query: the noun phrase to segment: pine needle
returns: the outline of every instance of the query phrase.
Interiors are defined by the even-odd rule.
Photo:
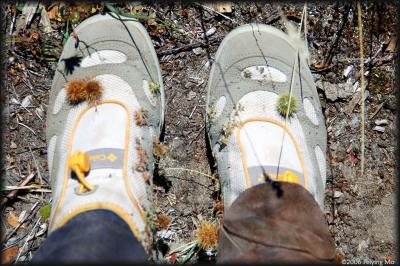
[[[211,175],[204,173],[203,173],[199,171],[190,169],[182,168],[167,168],[164,170],[173,170],[186,171],[195,173],[211,178],[213,180],[216,178]]]

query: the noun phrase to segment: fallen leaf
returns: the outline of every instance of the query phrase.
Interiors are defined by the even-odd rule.
[[[155,18],[156,18],[156,14],[154,13],[150,15],[148,21],[147,19],[147,24],[150,26],[156,26],[158,24]]]
[[[394,36],[392,36],[389,40],[388,46],[386,50],[387,51],[391,52],[395,52],[397,48],[398,38],[398,36],[396,35]]]
[[[16,246],[9,248],[3,251],[1,255],[2,264],[11,264],[15,258],[19,251],[19,248]]]
[[[42,5],[41,12],[41,18],[40,22],[43,26],[43,30],[46,34],[47,33],[52,31],[52,29],[48,13],[47,12],[43,6]]]
[[[12,226],[14,228],[18,226],[19,222],[18,223],[18,218],[13,211],[11,211],[8,213],[7,220],[8,224]]]
[[[177,257],[176,253],[174,253],[170,255],[169,260],[170,263],[176,263],[177,259]]]
[[[181,16],[186,17],[190,16],[189,15],[186,9],[183,9],[181,12]]]
[[[13,164],[15,161],[15,160],[11,155],[7,154],[6,156],[6,160],[9,165]]]
[[[131,13],[134,14],[140,14],[142,12],[143,8],[143,6],[141,5],[134,5],[136,6],[132,6],[130,10]]]
[[[328,65],[326,63],[322,62],[321,63],[317,63],[312,66],[316,69],[324,69],[328,67]]]
[[[29,106],[31,104],[32,96],[33,95],[30,95],[26,96],[23,100],[21,104],[21,106],[25,108]]]
[[[229,2],[217,2],[219,3],[215,3],[215,10],[221,13],[231,13],[232,11],[232,4]]]
[[[344,258],[344,256],[341,252],[337,250],[335,256],[335,261],[336,263],[341,264]]]
[[[11,141],[10,148],[12,149],[16,149],[17,148],[17,144],[13,141]]]
[[[49,19],[53,20],[57,19],[59,12],[59,5],[57,4],[52,4],[48,9],[48,15]]]
[[[25,28],[29,25],[32,20],[33,16],[34,16],[38,9],[39,3],[35,1],[31,1],[33,2],[29,2],[25,3],[22,13],[22,15],[24,15],[26,19],[25,24]]]

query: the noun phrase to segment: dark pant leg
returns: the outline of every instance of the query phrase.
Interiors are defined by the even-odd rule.
[[[147,256],[145,250],[141,244],[134,236],[126,222],[114,213],[107,210],[95,210],[82,213],[73,218],[62,227],[51,233],[36,253],[32,261],[33,263],[52,262],[64,263],[87,262],[97,262],[101,263],[108,262],[119,262],[142,263],[147,261]]]
[[[221,263],[228,262],[270,263],[279,262],[334,262],[335,254],[335,246],[323,214],[313,197],[308,191],[299,185],[285,182],[271,184],[267,183],[252,187],[242,193],[225,213],[221,227],[219,247],[217,261]]]

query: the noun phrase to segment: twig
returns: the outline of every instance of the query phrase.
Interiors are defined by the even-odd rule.
[[[343,21],[339,30],[337,31],[336,36],[336,37],[332,43],[324,59],[323,64],[329,66],[333,58],[333,52],[336,47],[344,29],[344,27],[347,23],[348,16],[350,9],[351,8],[347,7],[346,11],[342,18],[342,22]]]
[[[8,202],[8,200],[14,198],[18,192],[20,190],[14,190],[9,193],[3,198],[1,200],[0,207],[3,207],[4,204]],[[35,175],[34,173],[29,174],[26,178],[19,186],[25,186],[32,180]]]
[[[185,251],[185,250],[190,248],[197,240],[190,242],[177,248],[172,251],[171,251],[166,255],[167,257],[173,254],[178,252],[178,251],[180,252]]]
[[[17,11],[15,7],[15,12],[13,12],[13,18],[11,23],[10,28],[9,36],[12,36],[13,30],[16,20],[16,17]]]
[[[44,77],[44,75],[42,74],[40,74],[30,69],[28,69],[28,73],[29,72],[34,75],[40,77]]]
[[[169,177],[181,180],[188,181],[188,182],[192,182],[205,188],[211,191],[215,191],[214,190],[205,185],[200,183],[200,182],[195,181],[191,179],[182,178],[171,175],[166,175],[166,177]],[[176,204],[172,204],[170,201],[171,206],[173,206]],[[168,202],[169,200],[167,196]]]
[[[39,166],[35,157],[32,151],[30,146],[28,147],[31,154],[36,168],[38,173],[40,184],[41,188],[43,184],[43,181]],[[48,183],[47,181],[46,179],[46,183]]]
[[[371,114],[370,119],[373,119],[381,109],[383,106],[385,102],[382,102],[376,109],[372,115]]]
[[[189,114],[189,118],[190,120],[192,116],[197,107],[197,106],[196,104],[192,111],[190,115]]]
[[[7,191],[20,190],[33,189],[37,189],[42,188],[37,185],[29,185],[27,186],[4,186],[6,187],[1,190],[3,191]]]
[[[24,245],[22,247],[19,251],[18,255],[15,261],[15,262],[19,262],[18,261],[22,252],[29,241],[33,239],[31,235],[34,231],[39,223],[41,219],[41,217],[39,217],[36,222],[34,226],[28,236],[26,240],[25,241]]]
[[[196,135],[190,142],[188,146],[192,146],[191,145],[199,136],[201,132],[205,129],[205,125],[203,125],[203,126]]]
[[[21,225],[27,221],[29,216],[31,215],[34,209],[38,206],[39,202],[41,202],[42,201],[37,201],[31,208],[29,211],[30,212],[26,214],[24,219],[17,224],[17,225],[12,232],[8,235],[7,236],[5,239],[5,241],[9,240],[14,233],[21,227]]]
[[[31,128],[24,124],[20,122],[18,122],[18,126],[19,125],[23,126],[28,129],[35,135],[37,135],[35,131]]]
[[[201,4],[197,2],[195,2],[193,3],[199,6],[202,6],[204,8],[221,16],[224,17],[224,18],[229,20],[235,24],[238,25],[238,22],[237,22],[229,17],[213,9]]]

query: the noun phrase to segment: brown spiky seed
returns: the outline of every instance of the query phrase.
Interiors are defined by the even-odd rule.
[[[157,216],[157,218],[156,225],[159,230],[163,230],[167,229],[171,221],[167,214],[162,213]]]
[[[87,81],[86,85],[85,86],[86,99],[88,102],[92,102],[97,101],[101,98],[103,90],[101,85],[99,81],[91,79],[92,80]]]
[[[140,110],[135,112],[135,117],[134,115],[136,125],[141,126],[148,126],[147,118],[149,113],[142,108]]]
[[[152,139],[153,150],[153,154],[158,157],[164,156],[167,152],[168,150],[166,146],[167,145],[161,144],[163,143],[158,143],[156,136],[153,136]]]
[[[200,247],[204,249],[207,248],[211,248],[216,246],[218,242],[218,228],[216,224],[209,223],[207,222],[203,222],[197,230],[197,239],[199,240],[200,246]]]
[[[142,173],[148,170],[147,159],[147,153],[144,149],[140,147],[136,147],[136,150],[138,154],[138,161],[135,166],[134,170],[138,172],[142,172]]]
[[[71,80],[66,84],[66,88],[67,98],[71,105],[72,104],[77,104],[86,100],[86,94],[85,89],[86,81],[84,80]]]

